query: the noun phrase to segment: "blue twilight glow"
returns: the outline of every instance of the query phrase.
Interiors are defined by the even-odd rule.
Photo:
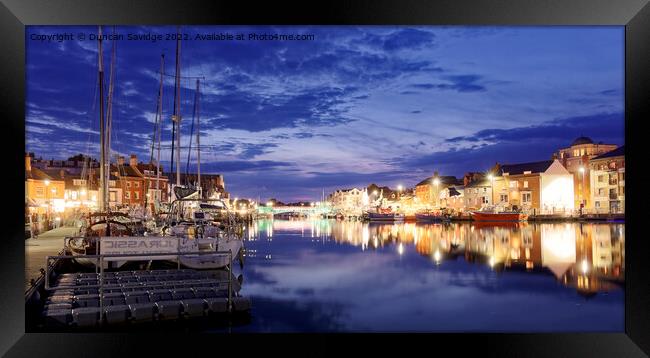
[[[238,197],[277,197],[284,200],[313,200],[336,188],[367,185],[372,182],[393,186],[401,183],[409,187],[435,171],[460,177],[464,172],[485,170],[495,163],[546,160],[555,150],[568,146],[575,137],[585,135],[604,143],[624,144],[624,27],[390,27],[386,26],[230,27],[183,27],[188,35],[219,33],[247,33],[314,34],[312,41],[207,41],[187,40],[181,46],[183,76],[203,76],[201,106],[202,172],[224,173],[228,190]],[[27,67],[26,150],[48,158],[63,159],[80,152],[98,155],[97,44],[96,40],[52,42],[31,40],[34,34],[97,32],[97,27],[29,27],[26,32]],[[159,77],[160,53],[166,54],[166,81],[164,91],[165,128],[162,140],[170,143],[175,41],[116,41],[114,120],[112,150],[123,155],[134,153],[141,159],[149,161]],[[193,79],[182,80],[183,145],[188,142],[195,84]],[[117,34],[175,33],[176,27],[117,27]],[[104,41],[107,73],[113,43]],[[163,165],[169,170],[169,148],[162,150]]]

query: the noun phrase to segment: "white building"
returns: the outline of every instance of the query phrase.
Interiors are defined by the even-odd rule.
[[[353,215],[357,216],[362,214],[369,204],[369,199],[366,187],[362,189],[353,188],[351,189],[347,189],[337,190],[329,196],[329,201],[334,211],[341,213],[344,215]]]

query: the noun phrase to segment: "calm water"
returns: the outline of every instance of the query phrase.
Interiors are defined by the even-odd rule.
[[[253,306],[250,323],[233,327],[233,331],[285,332],[320,331],[501,331],[516,332],[567,331],[624,331],[624,224],[598,223],[574,223],[514,224],[507,226],[485,226],[469,223],[435,224],[371,224],[352,221],[317,220],[262,220],[250,226],[245,245],[247,252],[242,293],[252,298]]]

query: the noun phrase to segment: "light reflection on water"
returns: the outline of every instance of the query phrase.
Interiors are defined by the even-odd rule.
[[[428,224],[410,223],[382,224],[328,220],[259,220],[249,227],[245,245],[247,253],[242,293],[253,298],[252,322],[244,330],[265,331],[490,331],[623,331],[624,224],[594,223],[561,223],[488,225],[472,223]]]

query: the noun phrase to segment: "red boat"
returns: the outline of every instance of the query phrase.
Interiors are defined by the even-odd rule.
[[[502,212],[494,213],[496,212],[478,211],[471,212],[471,216],[474,221],[481,222],[513,222],[526,221],[528,216],[525,214],[518,212]]]

